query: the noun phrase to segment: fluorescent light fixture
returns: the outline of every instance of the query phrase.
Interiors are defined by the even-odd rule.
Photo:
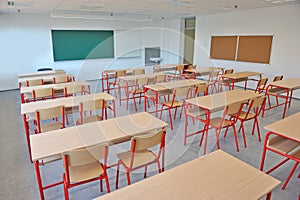
[[[78,13],[78,14],[74,12],[70,13],[66,13],[60,12],[62,13],[56,12],[50,14],[50,17],[55,18],[75,19],[82,19],[109,20],[120,20],[139,21],[153,21],[151,17],[149,16],[138,16],[132,15],[134,16],[124,14],[112,13],[86,13],[88,14]]]

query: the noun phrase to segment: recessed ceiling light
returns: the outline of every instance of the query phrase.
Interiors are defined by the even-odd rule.
[[[275,4],[282,3],[282,1],[280,0],[276,0],[278,1],[272,1],[271,3]]]

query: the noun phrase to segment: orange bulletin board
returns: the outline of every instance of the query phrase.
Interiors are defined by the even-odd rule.
[[[239,39],[237,56],[236,61],[240,61],[269,64],[270,62],[270,57],[272,45],[273,36],[239,36]]]
[[[237,36],[212,36],[211,39],[210,58],[215,59],[231,60],[235,60],[236,49],[237,41]]]
[[[211,36],[210,58],[213,59],[232,60],[237,61],[250,62],[257,63],[270,64],[270,59],[271,51],[272,47],[273,35],[257,35],[253,36],[248,36]]]

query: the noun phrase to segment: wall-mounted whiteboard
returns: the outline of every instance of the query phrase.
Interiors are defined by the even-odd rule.
[[[128,58],[141,57],[141,31],[137,30],[131,30],[127,31],[123,30],[119,30],[115,31],[116,54],[116,57],[119,58]]]

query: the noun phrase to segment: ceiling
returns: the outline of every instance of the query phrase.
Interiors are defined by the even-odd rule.
[[[78,15],[91,16],[104,16],[112,18],[123,17],[141,19],[147,19],[151,20],[158,19],[180,17],[189,17],[194,16],[236,11],[241,10],[253,9],[266,7],[277,6],[300,3],[300,0],[0,0],[0,13],[13,14],[11,13],[40,14],[45,14],[53,16],[74,16]]]

